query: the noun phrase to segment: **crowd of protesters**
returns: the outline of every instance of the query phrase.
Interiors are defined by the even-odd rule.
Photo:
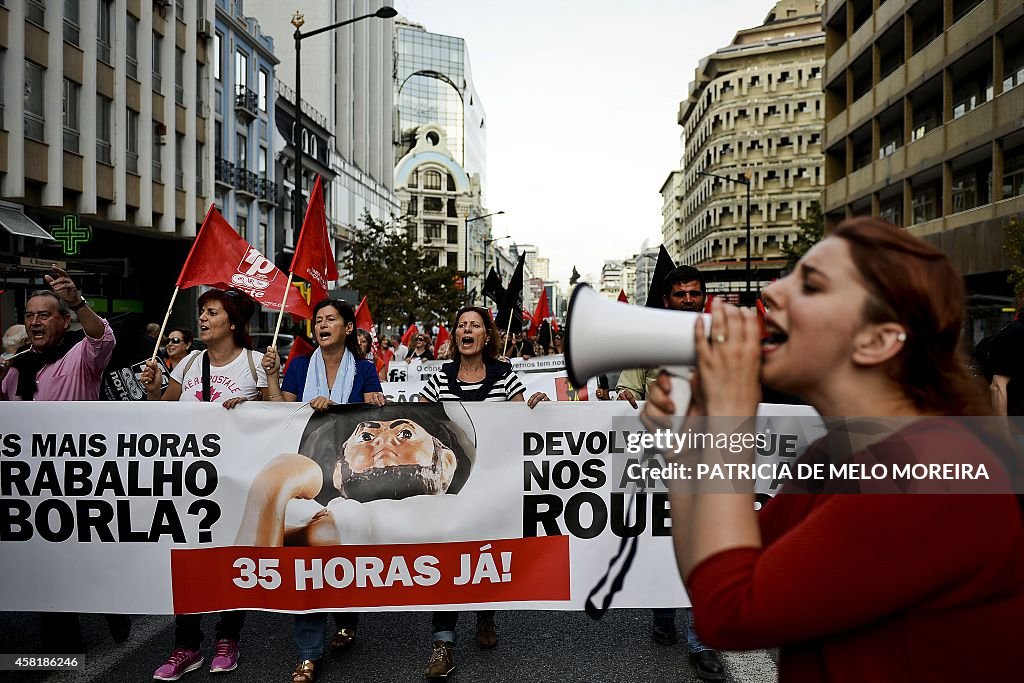
[[[782,647],[782,680],[907,680],[961,669],[996,680],[1010,680],[1011,631],[1002,627],[1024,616],[1024,532],[1016,502],[1003,495],[937,502],[928,496],[859,497],[771,502],[758,514],[746,499],[672,492],[673,531],[680,571],[695,606],[684,613],[685,639],[697,674],[704,680],[724,680],[726,671],[713,646],[735,649]],[[713,338],[706,339],[699,321],[692,415],[753,416],[765,386],[802,397],[823,415],[856,415],[873,410],[908,416],[1022,414],[1022,314],[975,350],[984,381],[970,375],[959,350],[964,296],[960,278],[940,252],[876,219],[850,220],[806,255],[792,274],[764,289],[769,314],[760,329],[755,311],[716,303],[711,308]],[[230,409],[252,400],[308,403],[318,412],[346,402],[384,406],[381,362],[446,360],[422,391],[420,401],[526,401],[531,408],[549,398],[541,392],[530,396],[508,360],[563,353],[567,330],[545,323],[532,334],[498,329],[488,308],[466,307],[455,316],[452,338],[436,346],[430,329],[405,338],[383,336],[375,349],[371,333],[357,328],[351,305],[327,298],[313,307],[313,353],[292,359],[282,378],[282,360],[273,347],[255,350],[247,327],[257,305],[241,291],[210,289],[198,298],[198,336],[184,326],[168,328],[159,357],[146,362],[140,381],[149,400],[214,402]],[[116,343],[110,324],[91,309],[67,273],[56,268],[25,304],[25,323],[5,331],[0,400],[96,401],[102,375]],[[313,683],[326,653],[349,649],[357,637],[358,613],[335,614],[329,640],[326,614],[297,614],[293,630],[300,661],[291,674],[293,683]],[[612,391],[607,379],[599,383],[598,398],[628,401],[652,427],[675,411],[667,376],[654,367],[623,370]],[[173,681],[203,665],[201,615],[178,615],[173,648],[153,677]],[[704,312],[708,288],[699,269],[683,266],[671,272],[660,285],[666,310]],[[433,613],[431,650],[424,674],[429,679],[444,679],[455,669],[455,633],[458,611]],[[244,610],[219,613],[210,672],[228,672],[238,667]],[[41,620],[42,646],[48,652],[80,652],[77,615],[46,613]],[[942,439],[961,438],[968,447],[985,449],[949,424],[942,431],[908,428],[901,436],[909,447],[922,450]],[[651,637],[662,646],[676,643],[675,609],[654,610]],[[495,614],[477,612],[476,641],[484,649],[498,644]],[[123,615],[107,615],[112,637],[119,642],[130,638],[130,619]],[[1000,653],[976,658],[968,640]],[[867,524],[872,532],[854,543],[846,536]],[[904,642],[929,642],[915,653],[899,652]],[[985,541],[995,528],[1002,544]],[[160,329],[146,330],[156,346]],[[81,329],[72,331],[72,313]]]

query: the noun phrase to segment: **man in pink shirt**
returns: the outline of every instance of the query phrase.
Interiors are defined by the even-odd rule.
[[[0,365],[0,400],[69,401],[98,400],[102,374],[114,350],[115,338],[108,322],[93,311],[66,272],[53,266],[53,274],[44,277],[52,289],[33,292],[26,304],[25,321],[30,345]],[[41,614],[41,632],[43,651],[50,654],[80,654],[84,652],[77,613],[54,612]],[[118,643],[127,640],[130,629],[130,617],[126,615],[105,615],[112,635]],[[76,313],[85,334],[69,331],[72,311]]]
[[[26,303],[25,321],[31,347],[8,361],[0,372],[4,373],[0,393],[0,400],[71,401],[98,400],[102,374],[114,350],[115,338],[107,321],[97,315],[80,295],[74,283],[65,271],[54,267],[54,275],[44,276],[52,291],[41,290],[34,292]],[[72,311],[76,313],[85,335],[69,332]]]

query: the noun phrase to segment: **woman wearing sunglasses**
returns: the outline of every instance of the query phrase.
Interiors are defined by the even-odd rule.
[[[193,334],[188,330],[180,328],[171,328],[169,332],[168,341],[166,347],[166,353],[165,364],[169,372],[173,370],[191,351],[193,342]]]
[[[428,336],[421,334],[416,337],[413,349],[412,348],[406,358],[406,362],[432,360],[434,359],[432,351],[428,345]]]

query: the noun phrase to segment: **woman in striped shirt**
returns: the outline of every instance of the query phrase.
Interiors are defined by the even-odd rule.
[[[508,361],[499,358],[499,332],[488,309],[480,307],[466,307],[457,312],[451,346],[452,360],[444,364],[440,372],[431,376],[421,393],[420,402],[461,401],[523,401],[526,388]],[[433,650],[424,674],[429,679],[445,678],[454,668],[454,650],[455,632],[459,611],[434,612],[432,621],[433,637]],[[496,646],[497,638],[493,611],[477,612],[477,640],[480,647],[489,648]],[[529,397],[528,404],[533,409],[539,402],[550,400],[544,392],[538,392]]]

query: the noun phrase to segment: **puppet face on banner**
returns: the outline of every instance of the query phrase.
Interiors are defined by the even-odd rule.
[[[359,423],[344,444],[333,475],[334,485],[343,496],[363,502],[382,499],[399,499],[416,495],[436,495],[446,493],[458,465],[454,452],[415,421],[406,418],[382,421],[366,421]]]

